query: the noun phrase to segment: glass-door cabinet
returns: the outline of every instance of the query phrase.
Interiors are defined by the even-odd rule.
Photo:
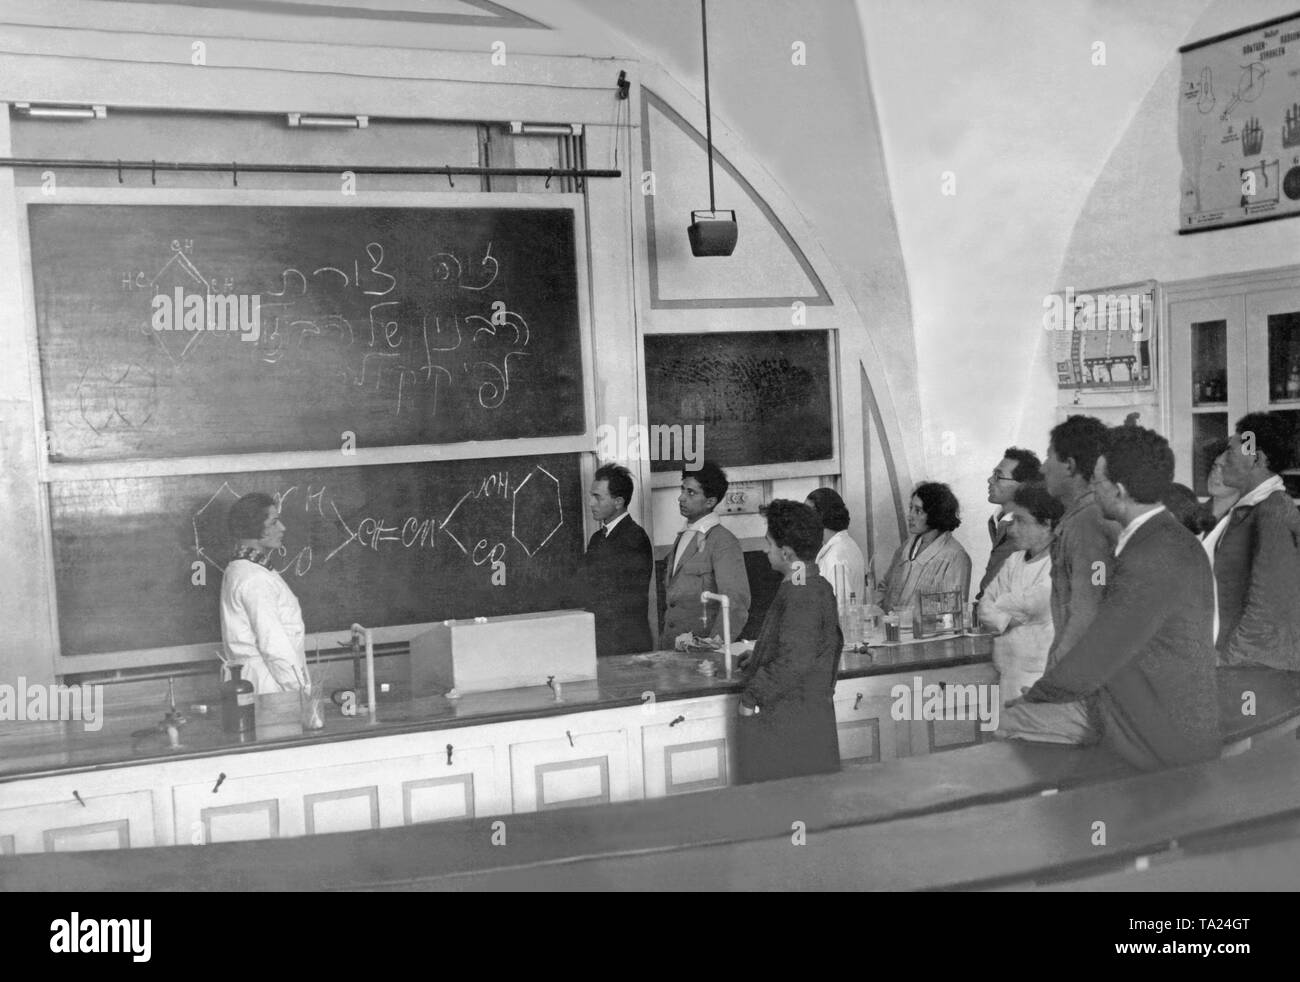
[[[1176,479],[1205,497],[1207,474],[1222,443],[1235,428],[1236,421],[1248,412],[1271,411],[1286,413],[1300,435],[1300,270],[1287,270],[1166,285],[1168,345],[1168,434],[1176,456]],[[1300,497],[1300,468],[1282,475],[1293,497]]]

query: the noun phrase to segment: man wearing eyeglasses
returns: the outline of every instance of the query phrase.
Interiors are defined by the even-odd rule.
[[[1006,448],[1005,455],[988,479],[988,501],[998,506],[997,511],[988,519],[988,528],[991,544],[991,553],[975,599],[979,601],[988,585],[994,579],[1009,555],[1016,551],[1017,547],[1010,537],[1011,519],[1006,510],[1013,500],[1016,491],[1026,482],[1041,480],[1041,464],[1037,455],[1031,451],[1015,447]]]

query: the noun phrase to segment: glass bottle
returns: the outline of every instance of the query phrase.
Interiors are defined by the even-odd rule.
[[[242,666],[237,664],[229,665],[230,679],[222,685],[221,693],[223,730],[228,733],[247,734],[253,732],[255,720],[255,694],[252,682],[241,677]]]
[[[845,632],[844,643],[850,645],[859,645],[863,639],[863,625],[862,608],[857,600],[856,593],[851,592],[850,596],[847,622],[848,626]]]

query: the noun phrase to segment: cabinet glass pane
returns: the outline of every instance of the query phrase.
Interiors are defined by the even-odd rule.
[[[1228,433],[1228,414],[1219,412],[1196,414],[1193,418],[1192,464],[1193,490],[1200,496],[1208,495],[1206,483],[1210,468],[1218,454],[1222,452]]]
[[[1293,459],[1300,464],[1300,410],[1274,410],[1278,416],[1284,417],[1290,422],[1293,434],[1298,438],[1293,451]],[[1293,467],[1281,475],[1290,495],[1295,498],[1300,498],[1300,467]]]
[[[1223,320],[1192,323],[1191,328],[1192,352],[1192,405],[1198,405],[1227,402],[1227,323]]]
[[[1293,311],[1268,315],[1268,352],[1269,392],[1271,401],[1300,400],[1300,312]]]

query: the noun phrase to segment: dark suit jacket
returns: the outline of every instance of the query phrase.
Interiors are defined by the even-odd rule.
[[[575,601],[595,615],[596,646],[598,656],[646,652],[654,649],[648,619],[648,598],[653,569],[653,555],[650,541],[642,528],[628,514],[606,535],[603,528],[593,533],[580,565]]]
[[[742,704],[760,708],[760,715],[738,719],[737,742],[738,781],[742,783],[837,770],[840,762],[833,697],[843,642],[834,590],[817,572],[816,564],[810,564],[804,585],[783,582],[765,618],[756,646],[743,670]]]
[[[1223,664],[1233,665],[1261,665],[1284,670],[1300,670],[1300,516],[1286,491],[1277,491],[1255,506],[1235,507],[1215,550],[1214,573],[1217,582],[1220,625],[1217,647]]]
[[[1019,550],[1009,533],[1011,523],[1007,521],[996,521],[990,516],[988,527],[992,548],[984,574],[979,584],[976,601],[978,601],[987,587],[994,579],[1009,555]]]
[[[1212,641],[1212,571],[1200,542],[1167,511],[1141,525],[1115,560],[1095,617],[1074,645],[1061,651],[1059,660],[1026,695],[1027,701],[1058,702],[1088,700],[1108,746],[1137,767],[1148,769],[1185,764],[1217,757],[1220,746],[1214,647]]]

